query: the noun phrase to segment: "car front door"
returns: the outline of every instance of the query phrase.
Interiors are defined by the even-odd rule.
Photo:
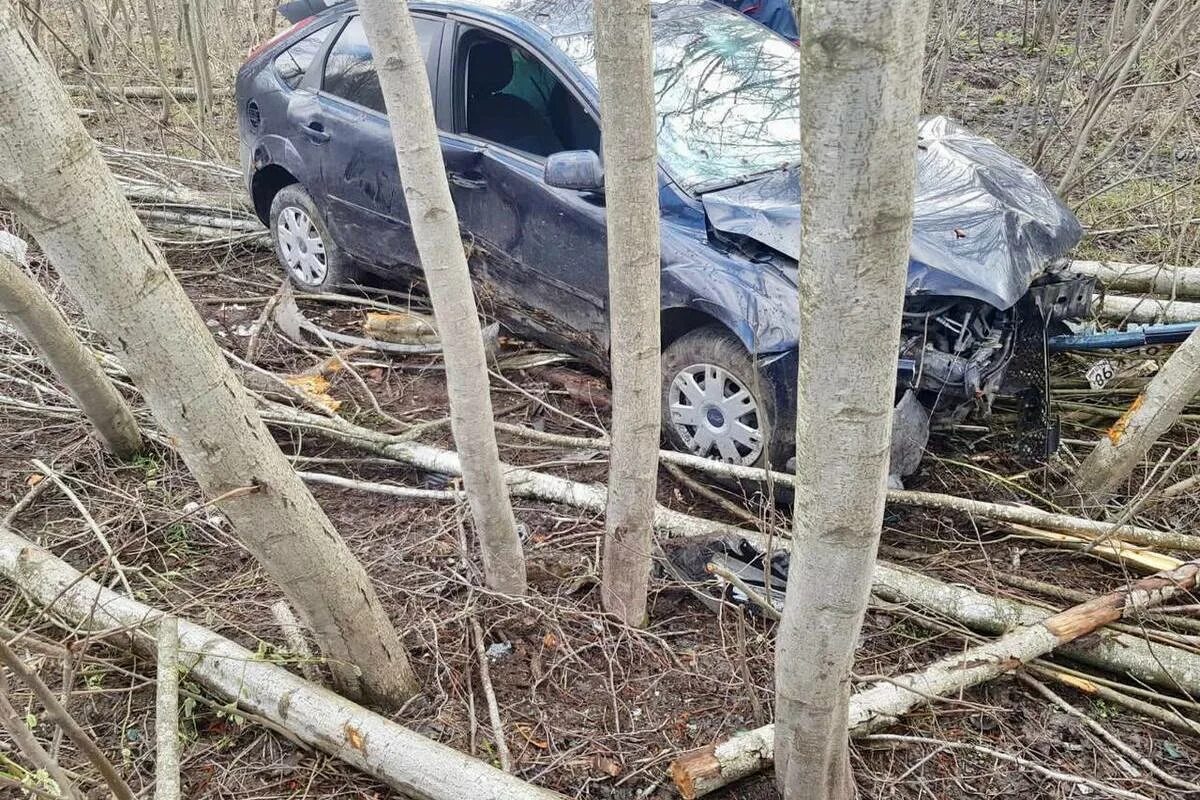
[[[415,265],[418,260],[380,85],[359,16],[353,16],[345,23],[326,53],[318,96],[319,114],[302,133],[325,142],[320,146],[322,182],[326,193],[327,221],[336,240],[350,252],[375,267],[395,267]],[[440,18],[414,15],[413,19],[431,78],[436,74],[443,22]]]
[[[444,38],[443,53],[452,48],[453,58],[443,57],[440,81],[442,106],[453,120],[441,137],[451,191],[472,257],[481,305],[513,327],[581,356],[599,366],[607,365],[608,327],[605,211],[601,195],[549,187],[543,180],[545,157],[563,150],[600,149],[599,126],[564,80],[540,59],[504,36],[461,23]]]

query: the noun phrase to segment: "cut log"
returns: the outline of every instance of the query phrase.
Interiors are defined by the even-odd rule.
[[[1118,322],[1126,322],[1144,324],[1182,323],[1200,321],[1200,302],[1192,302],[1162,299],[1151,297],[1138,297],[1115,294],[1107,294],[1097,297],[1095,307],[1097,316],[1101,319]]]
[[[191,678],[216,695],[291,732],[296,738],[376,779],[405,796],[423,800],[566,800],[556,792],[535,787],[469,756],[420,735],[334,693],[310,683],[212,631],[181,619],[178,624],[181,664]],[[155,609],[104,588],[47,551],[6,528],[0,527],[0,574],[22,590],[26,596],[82,630],[117,637],[146,657],[155,657],[158,621],[165,616]]]
[[[1106,261],[1072,261],[1070,267],[1071,272],[1097,278],[1107,289],[1138,294],[1154,294],[1168,297],[1191,298],[1200,298],[1200,268],[1168,265],[1140,264]]]
[[[1161,603],[1195,586],[1200,570],[1200,561],[1190,561],[1171,571],[1144,578],[1128,586],[1017,629],[999,638],[938,661],[921,670],[881,681],[851,696],[848,724],[851,736],[863,736],[891,723],[917,705],[986,682],[1123,617]],[[773,758],[774,725],[767,725],[746,733],[738,734],[723,742],[682,755],[671,764],[671,774],[682,796],[691,800],[769,766]]]

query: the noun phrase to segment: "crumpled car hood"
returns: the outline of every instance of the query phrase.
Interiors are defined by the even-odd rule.
[[[919,126],[917,183],[907,293],[971,297],[1005,310],[1015,304],[1051,263],[1067,254],[1082,238],[1080,222],[1035,172],[989,140],[973,134],[943,116],[923,120]],[[746,236],[798,261],[800,250],[800,186],[798,170],[778,171],[744,184],[707,193],[701,197],[710,225],[718,231]]]

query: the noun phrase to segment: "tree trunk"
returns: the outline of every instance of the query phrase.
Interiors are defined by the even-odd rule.
[[[413,231],[442,343],[454,441],[463,463],[464,484],[481,544],[486,581],[492,589],[519,596],[526,592],[526,573],[521,543],[499,463],[484,344],[455,209],[449,190],[433,112],[427,73],[406,0],[363,0],[359,5],[382,88]]]
[[[883,512],[895,386],[895,349],[879,343],[893,341],[899,328],[910,242],[916,163],[915,132],[920,99],[920,72],[928,0],[861,3],[848,0],[803,0],[800,5],[801,180],[805,198],[801,217],[800,326],[804,346],[800,348],[797,427],[797,489],[790,575],[776,653],[777,779],[786,798],[847,798],[854,795],[847,750],[846,723],[850,668],[868,598]]]
[[[1142,460],[1151,447],[1175,422],[1182,410],[1200,390],[1200,331],[1195,331],[1176,349],[1126,411],[1099,441],[1075,472],[1074,489],[1081,504],[1088,505],[1100,503],[1125,480]]]
[[[130,207],[42,55],[17,24],[12,4],[0,3],[0,202],[17,213],[142,391],[151,410],[173,441],[206,495],[225,498],[219,504],[248,550],[263,564],[316,635],[341,692],[390,706],[399,704],[417,688],[403,648],[366,575],[315,500],[291,468],[257,415],[194,307]]]
[[[96,360],[73,332],[66,320],[41,289],[19,266],[0,252],[0,316],[9,321],[23,337],[33,344],[62,382],[111,452],[123,460],[141,451],[142,443],[139,428],[131,410]]]
[[[452,748],[432,740],[328,690],[308,682],[255,653],[199,625],[180,618],[178,629],[182,673],[218,697],[259,716],[275,727],[289,732],[302,742],[382,782],[400,797],[422,800],[567,800],[563,795],[527,783]],[[155,636],[162,613],[131,598],[112,592],[40,547],[0,525],[0,575],[22,589],[22,594],[50,611],[53,619],[65,619],[74,629],[126,645],[143,656],[153,658],[157,650]]]
[[[156,738],[155,763],[155,800],[179,800],[181,796],[180,769],[180,738],[178,729],[179,635],[177,618],[164,615],[159,618],[157,633],[157,671],[155,725]]]
[[[601,0],[595,4],[595,37],[604,149],[612,388],[612,431],[601,594],[604,609],[633,627],[645,624],[656,493],[661,416],[659,215],[649,0]]]

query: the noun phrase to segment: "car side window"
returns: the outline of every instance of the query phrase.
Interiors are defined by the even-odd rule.
[[[541,157],[567,150],[591,150],[600,153],[600,133],[597,125],[574,96],[545,64],[522,49],[490,35],[474,32],[464,38],[460,46],[459,101],[461,105],[459,131],[532,155]]]
[[[330,50],[325,65],[322,88],[327,93],[381,113],[386,112],[380,85],[360,17],[354,16],[342,31]],[[437,19],[413,16],[413,20],[424,59],[428,62],[436,39],[442,28],[442,22]]]
[[[280,77],[289,88],[294,89],[301,83],[305,74],[335,25],[327,25],[296,42],[275,58],[274,65]]]

